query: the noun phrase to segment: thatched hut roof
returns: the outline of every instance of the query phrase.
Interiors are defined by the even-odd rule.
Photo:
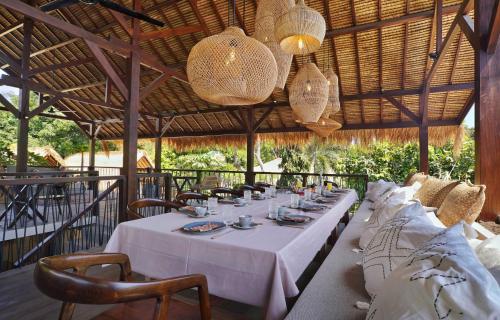
[[[309,61],[315,62],[322,70],[332,67],[339,76],[342,108],[334,117],[344,127],[330,138],[332,142],[349,143],[355,135],[362,141],[374,139],[410,140],[416,136],[416,128],[396,128],[411,125],[411,119],[382,95],[391,95],[413,113],[419,115],[419,96],[426,73],[433,61],[428,54],[434,51],[433,30],[434,0],[409,1],[405,0],[380,1],[374,0],[310,0],[307,4],[323,14],[327,21],[327,35],[320,50],[303,58],[294,58],[285,90],[277,90],[255,111],[257,119],[273,106],[272,110],[257,131],[265,138],[297,141],[311,136],[303,127],[297,124],[288,103],[288,87],[301,65]],[[40,71],[31,77],[32,81],[45,88],[65,92],[55,106],[65,116],[83,125],[92,122],[101,125],[98,135],[99,139],[120,139],[123,135],[124,99],[114,86],[106,103],[103,98],[106,94],[106,76],[84,41],[41,23],[34,23],[31,68]],[[218,143],[241,143],[243,137],[228,136],[245,130],[238,118],[238,106],[231,109],[208,103],[196,96],[189,84],[172,77],[164,82],[142,101],[141,114],[138,130],[140,138],[152,138],[158,135],[153,123],[158,117],[164,125],[170,121],[169,115],[176,114],[165,134],[170,144],[184,148],[195,144]],[[185,66],[190,49],[203,38],[223,31],[227,25],[227,1],[217,0],[181,1],[143,0],[142,5],[146,13],[165,22],[167,28],[193,26],[193,32],[157,39],[141,41],[144,50],[158,57],[159,61],[180,74],[185,74]],[[462,32],[457,32],[432,81],[428,112],[429,124],[440,128],[430,130],[430,141],[442,141],[444,135],[454,133],[454,128],[446,127],[459,125],[470,105],[474,74],[473,49]],[[55,11],[51,15],[107,38],[111,37],[129,41],[127,34],[108,11],[101,7],[77,4]],[[7,9],[0,4],[0,49],[18,60],[22,51],[22,15]],[[254,22],[257,0],[247,2],[245,10],[243,1],[237,1],[237,23],[251,36],[254,32]],[[445,36],[462,0],[444,0],[442,30]],[[159,72],[144,66],[141,72],[141,87],[145,88],[159,76]],[[119,75],[126,74],[126,59],[109,52],[108,57]],[[4,61],[0,67],[10,75],[15,71]],[[143,32],[158,30],[151,25],[143,24]],[[55,65],[67,66],[44,72],[46,67]],[[5,84],[18,85],[11,77]],[[123,0],[123,4],[130,6],[132,0]],[[37,6],[49,1],[39,0]],[[278,137],[277,132],[286,132]],[[199,138],[208,135],[219,136]]]

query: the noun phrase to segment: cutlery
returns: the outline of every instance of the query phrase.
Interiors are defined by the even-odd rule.
[[[236,231],[235,229],[228,231],[224,233],[212,236],[210,239],[216,239],[220,237],[230,233]]]
[[[181,230],[183,228],[181,227],[173,229],[172,228],[171,232],[176,232]]]
[[[301,226],[290,225],[278,224],[280,226],[294,228],[305,229],[305,227]]]

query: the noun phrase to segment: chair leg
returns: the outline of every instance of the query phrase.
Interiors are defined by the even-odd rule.
[[[205,284],[199,287],[198,288],[198,293],[200,305],[201,320],[210,320],[211,318],[210,299],[207,287],[208,287],[207,283],[205,283]]]
[[[69,320],[71,319],[74,312],[75,308],[76,305],[73,303],[64,302],[62,305],[59,316],[59,320]]]
[[[168,309],[170,301],[170,297],[167,295],[157,299],[156,308],[155,306],[154,320],[165,320],[167,319]]]

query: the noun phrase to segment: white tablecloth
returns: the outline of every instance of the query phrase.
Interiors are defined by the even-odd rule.
[[[231,210],[235,210],[235,215],[252,214],[255,221],[263,224],[252,230],[239,230],[211,239],[212,235],[192,235],[171,231],[191,222],[200,221],[179,213],[170,213],[119,224],[108,243],[104,252],[119,252],[127,254],[130,258],[133,270],[146,276],[154,278],[165,278],[188,274],[198,273],[206,275],[210,293],[217,296],[266,308],[266,319],[281,319],[287,314],[286,297],[296,296],[299,292],[295,282],[307,267],[344,214],[357,199],[357,195],[353,190],[342,196],[333,206],[322,213],[306,213],[315,219],[303,229],[278,226],[274,221],[265,219],[268,209],[268,200],[260,201],[253,200],[251,205],[239,208],[229,205]],[[278,194],[277,203],[289,205],[290,194]],[[210,216],[210,220],[221,220],[221,215]],[[222,234],[233,229],[218,232]]]

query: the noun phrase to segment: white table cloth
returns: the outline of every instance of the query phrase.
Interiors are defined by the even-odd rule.
[[[351,190],[329,208],[320,213],[309,212],[305,213],[315,219],[303,229],[279,226],[273,221],[265,219],[268,209],[268,200],[259,201],[255,200],[248,206],[238,208],[231,205],[219,205],[219,213],[223,206],[230,206],[236,216],[243,214],[252,214],[256,222],[264,223],[254,229],[229,232],[230,228],[219,232],[221,236],[211,239],[214,234],[206,235],[194,235],[171,231],[188,223],[207,219],[194,219],[177,212],[121,223],[115,230],[106,247],[105,252],[118,252],[126,254],[130,257],[132,269],[139,273],[152,278],[164,278],[197,273],[206,275],[210,293],[220,297],[266,308],[266,319],[281,319],[287,314],[286,297],[296,296],[299,292],[296,281],[320,249],[345,212],[357,201],[357,194]],[[277,204],[288,205],[290,200],[290,194],[278,194]],[[221,220],[221,214],[210,216],[210,220]],[[289,209],[290,212],[302,213],[301,211]]]

